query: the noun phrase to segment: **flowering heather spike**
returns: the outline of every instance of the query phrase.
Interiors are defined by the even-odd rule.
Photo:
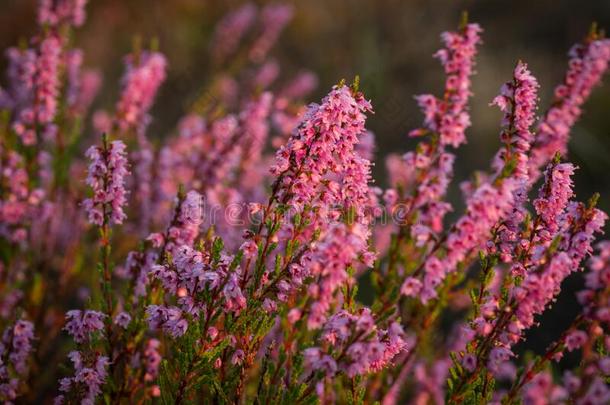
[[[533,174],[531,181],[535,181],[539,176],[539,170],[550,161],[557,151],[564,155],[567,151],[567,146],[571,129],[582,113],[582,106],[589,97],[594,87],[599,84],[603,75],[607,70],[610,59],[610,39],[588,39],[583,43],[575,45],[569,52],[570,59],[568,69],[563,83],[555,88],[555,100],[552,106],[538,125],[538,135],[531,154],[530,170]]]
[[[76,27],[79,27],[83,25],[86,17],[85,8],[87,0],[39,0],[38,17],[38,23],[41,25],[57,26],[61,24],[70,24]]]
[[[452,232],[448,235],[446,245],[446,256],[440,259],[433,255],[428,258],[423,265],[424,272],[423,283],[419,292],[419,285],[410,278],[406,280],[401,289],[403,293],[414,296],[418,293],[423,303],[437,296],[436,289],[450,272],[455,271],[458,263],[466,258],[468,254],[484,245],[489,237],[490,230],[508,213],[513,206],[513,194],[516,188],[516,182],[511,179],[507,179],[497,187],[486,183],[480,186],[468,201],[467,205],[466,214],[459,219]]]
[[[72,351],[68,355],[73,364],[74,370],[74,376],[61,379],[59,390],[69,396],[70,398],[75,397],[79,399],[82,404],[94,404],[96,397],[102,393],[102,386],[104,385],[108,373],[107,368],[110,362],[106,356],[99,356],[97,353],[92,360],[85,358],[80,352]],[[64,395],[60,395],[55,398],[55,404],[63,404],[65,400]]]
[[[7,93],[10,98],[10,108],[18,111],[26,106],[30,99],[31,90],[34,84],[34,80],[36,69],[36,53],[34,49],[21,49],[13,47],[8,49],[6,53],[9,63],[6,74],[9,85]]]
[[[32,350],[32,342],[34,338],[34,326],[31,322],[23,320],[17,320],[15,324],[7,327],[4,331],[0,348],[0,357],[3,361],[0,365],[0,399],[6,403],[10,403],[17,398],[20,384],[19,379],[26,376],[28,369],[28,358]]]
[[[247,3],[225,16],[217,25],[215,31],[212,43],[213,47],[211,52],[214,59],[217,63],[221,63],[229,56],[234,53],[240,44],[240,41],[250,28],[254,22],[257,14],[257,7],[252,3]]]
[[[597,254],[591,257],[588,264],[590,270],[585,276],[585,289],[578,294],[578,299],[584,310],[584,314],[590,319],[610,324],[610,306],[607,298],[608,294],[608,280],[610,280],[610,241],[605,240],[597,244]]]
[[[81,50],[76,49],[66,53],[67,93],[66,97],[67,104],[71,111],[78,115],[83,115],[87,112],[101,85],[101,77],[98,71],[90,70],[83,70],[82,67],[83,54]]]
[[[476,52],[476,47],[480,42],[479,34],[482,31],[478,24],[468,24],[458,32],[444,32],[441,37],[446,46],[434,55],[441,61],[447,76],[445,87],[445,94],[443,99],[438,99],[429,93],[415,97],[425,116],[424,127],[411,132],[410,136],[417,136],[427,132],[435,132],[439,134],[441,144],[457,147],[466,141],[464,132],[470,125],[470,119],[467,109],[467,102],[470,95],[470,77],[473,73],[474,59]]]
[[[365,113],[372,109],[361,93],[352,94],[350,89],[344,85],[334,87],[328,96],[323,99],[321,105],[311,104],[301,123],[289,140],[276,154],[276,160],[270,171],[281,181],[277,196],[279,200],[293,208],[310,225],[303,236],[319,234],[320,244],[310,251],[305,252],[301,261],[291,266],[292,280],[286,281],[278,297],[285,301],[291,282],[296,287],[300,285],[304,275],[320,277],[321,285],[311,285],[310,293],[315,297],[313,307],[317,316],[309,323],[309,327],[318,327],[324,319],[323,313],[328,309],[329,300],[340,284],[347,279],[347,268],[354,259],[361,258],[370,265],[371,255],[367,250],[367,242],[369,235],[368,225],[370,221],[371,191],[367,185],[370,178],[370,162],[360,157],[355,149],[360,137],[364,132]],[[340,251],[332,237],[341,237],[342,241],[354,244],[354,250],[345,250],[343,255],[335,261],[333,266],[327,266],[329,258]],[[339,220],[342,214],[345,218],[346,225],[329,226],[329,221]],[[294,230],[291,224],[281,229],[280,233],[293,234]],[[317,206],[318,210],[308,210],[307,206]]]
[[[540,196],[534,202],[535,209],[542,222],[545,232],[539,233],[539,236],[547,240],[553,238],[559,229],[561,216],[573,194],[573,183],[571,177],[574,173],[575,167],[569,163],[558,164],[550,163],[545,172],[545,180],[540,190]]]
[[[497,170],[501,170],[507,160],[514,159],[515,165],[513,177],[518,180],[528,181],[528,155],[533,139],[533,135],[529,128],[534,124],[537,99],[538,83],[529,71],[526,64],[519,62],[514,71],[513,80],[503,85],[500,95],[495,98],[492,103],[498,106],[504,113],[503,123],[505,129],[501,136],[508,148],[502,150],[503,156],[498,156],[500,164]]]
[[[93,197],[85,200],[83,204],[87,212],[90,223],[101,226],[105,223],[121,224],[126,217],[123,208],[126,203],[125,176],[129,173],[127,168],[126,147],[122,141],[114,141],[109,144],[104,140],[104,147],[92,146],[86,153],[91,162],[88,169],[87,184],[93,188]]]
[[[261,20],[262,32],[250,49],[249,56],[252,61],[260,63],[265,59],[269,51],[273,46],[277,40],[281,32],[290,21],[293,15],[293,7],[288,4],[270,4],[261,9]]]
[[[31,76],[26,79],[27,87],[29,92],[27,104],[19,111],[18,118],[12,127],[26,145],[31,145],[37,142],[36,130],[37,126],[42,126],[42,135],[47,139],[54,140],[56,128],[53,123],[57,110],[57,101],[60,87],[59,74],[61,62],[62,44],[59,38],[53,35],[49,35],[40,42],[34,61],[29,60],[29,53],[25,53],[25,63],[33,63],[34,66],[24,67]]]
[[[137,54],[130,54],[125,59],[126,70],[122,80],[122,94],[116,108],[116,123],[120,131],[124,132],[133,129],[141,131],[147,126],[149,119],[148,112],[152,105],[155,97],[160,86],[165,79],[166,75],[166,59],[161,53],[144,51]]]

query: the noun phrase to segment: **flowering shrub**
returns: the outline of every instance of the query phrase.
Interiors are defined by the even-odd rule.
[[[151,106],[165,79],[168,62],[158,49],[137,48],[124,59],[125,71],[114,110],[93,112],[91,132],[83,129],[102,78],[95,71],[82,68],[83,52],[73,47],[72,35],[85,21],[85,0],[42,0],[39,6],[39,31],[25,46],[8,49],[7,87],[0,90],[0,327],[0,399],[5,402],[106,403],[405,403],[556,403],[601,404],[610,402],[610,242],[595,242],[608,216],[596,207],[598,196],[579,202],[572,191],[577,168],[565,160],[569,134],[587,99],[609,66],[610,42],[595,30],[571,50],[568,71],[548,111],[537,118],[539,83],[522,61],[491,103],[502,111],[499,149],[487,170],[462,183],[466,210],[452,223],[443,217],[454,208],[445,198],[452,178],[456,149],[467,142],[471,81],[483,29],[466,21],[454,32],[442,33],[443,48],[436,53],[446,75],[443,95],[417,95],[424,117],[422,126],[408,133],[420,143],[400,158],[388,157],[390,189],[373,187],[371,173],[374,136],[365,126],[374,107],[360,90],[358,81],[334,85],[320,103],[302,104],[317,82],[309,71],[278,87],[279,65],[267,56],[294,12],[289,5],[243,6],[221,20],[214,33],[211,54],[219,73],[176,126],[175,134],[153,142],[148,130]],[[522,355],[515,347],[523,340],[560,293],[565,278],[584,270],[585,287],[575,296],[582,312],[545,352]],[[360,300],[358,279],[370,278],[375,299],[367,306]],[[571,370],[561,359],[566,351],[580,358]]]

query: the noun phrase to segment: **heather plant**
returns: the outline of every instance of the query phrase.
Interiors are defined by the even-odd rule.
[[[137,43],[125,59],[118,100],[106,110],[89,111],[102,79],[97,71],[83,67],[83,51],[74,47],[73,35],[85,21],[85,0],[39,1],[38,31],[28,42],[8,50],[7,86],[0,91],[0,399],[7,403],[337,403],[602,404],[610,402],[610,242],[597,240],[608,216],[597,207],[598,194],[579,201],[573,191],[579,168],[567,160],[567,143],[585,102],[609,66],[610,43],[596,27],[570,51],[568,70],[549,108],[538,117],[538,82],[526,63],[520,60],[491,103],[502,111],[498,149],[488,168],[461,182],[465,209],[450,221],[444,217],[454,209],[446,197],[454,175],[455,150],[467,142],[475,61],[483,30],[465,17],[456,31],[442,33],[442,48],[435,54],[445,73],[443,93],[416,96],[425,119],[407,135],[419,139],[414,150],[387,158],[389,188],[374,187],[371,171],[375,137],[365,124],[375,108],[362,92],[359,79],[338,81],[319,103],[303,104],[318,82],[310,71],[283,82],[271,49],[294,13],[289,4],[245,5],[223,18],[214,30],[210,50],[215,71],[169,135],[160,138],[150,135],[151,110],[170,64],[155,41]],[[539,319],[557,299],[568,276],[584,271],[585,286],[573,297],[581,312],[543,353],[517,351],[530,329],[546,327]],[[374,299],[365,305],[358,291],[364,278],[371,281]],[[561,361],[566,351],[578,361]]]

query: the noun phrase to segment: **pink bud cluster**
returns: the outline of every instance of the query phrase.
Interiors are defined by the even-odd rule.
[[[127,168],[126,147],[123,142],[116,140],[104,145],[103,147],[95,146],[90,147],[86,154],[91,162],[88,170],[87,183],[93,190],[93,196],[82,202],[87,212],[89,221],[93,224],[101,226],[107,223],[121,224],[126,217],[124,210],[126,202],[125,178],[129,172]]]

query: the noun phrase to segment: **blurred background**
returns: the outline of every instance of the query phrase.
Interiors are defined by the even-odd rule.
[[[443,0],[308,0],[294,3],[295,16],[272,53],[282,68],[281,76],[288,78],[304,68],[316,72],[320,85],[310,101],[317,100],[342,78],[350,80],[357,74],[361,76],[361,88],[372,101],[376,112],[369,120],[369,128],[375,132],[377,143],[375,178],[380,186],[386,185],[383,157],[389,153],[403,153],[415,144],[405,136],[407,132],[421,123],[422,119],[412,95],[427,92],[440,93],[444,80],[440,64],[431,56],[440,46],[439,34],[444,30],[456,29],[462,11],[468,10],[471,21],[482,24],[484,43],[480,49],[474,83],[475,96],[471,103],[473,127],[468,130],[468,144],[458,152],[456,179],[449,195],[459,214],[461,206],[457,185],[474,170],[485,169],[498,146],[500,111],[487,105],[509,77],[517,60],[526,61],[541,85],[540,113],[548,105],[554,86],[564,77],[569,47],[586,35],[592,22],[596,21],[601,28],[610,28],[610,1],[604,0]],[[175,0],[96,0],[89,3],[87,24],[78,32],[75,42],[85,51],[85,65],[98,67],[104,75],[104,85],[94,107],[111,107],[120,89],[118,83],[123,67],[121,59],[132,47],[133,38],[137,35],[147,40],[155,37],[169,61],[168,77],[152,113],[154,121],[148,134],[159,137],[167,135],[209,77],[210,68],[209,43],[215,25],[223,15],[244,3],[237,1]],[[584,117],[573,130],[569,158],[580,167],[576,176],[577,198],[586,199],[595,191],[601,192],[600,207],[610,212],[610,77],[606,77],[606,86],[596,89],[585,109]],[[35,0],[0,0],[0,49],[5,49],[35,32]],[[568,324],[578,310],[575,298],[563,293],[558,303],[542,322],[555,328],[532,331],[532,346],[547,345],[562,327]],[[582,281],[578,276],[568,279],[568,290],[576,288]],[[3,58],[0,67],[3,71],[7,61]]]

